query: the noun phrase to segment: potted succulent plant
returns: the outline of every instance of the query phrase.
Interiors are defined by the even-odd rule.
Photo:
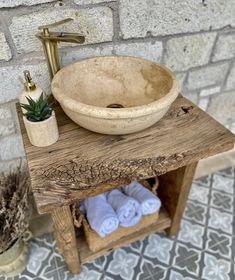
[[[12,277],[22,272],[27,264],[28,256],[26,241],[32,236],[28,230],[28,198],[29,182],[28,177],[25,172],[20,172],[19,170],[8,175],[1,175],[0,178],[0,274],[8,277]]]
[[[23,118],[26,130],[31,144],[35,146],[42,147],[48,146],[54,143],[58,140],[59,136],[58,128],[56,119],[55,114],[50,105],[47,99],[43,93],[42,93],[38,100],[33,100],[30,96],[26,97],[29,104],[20,104],[24,110],[24,114]]]

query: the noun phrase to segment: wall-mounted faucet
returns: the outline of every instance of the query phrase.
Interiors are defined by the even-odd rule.
[[[43,47],[48,67],[49,74],[51,79],[53,78],[55,74],[59,71],[60,67],[59,60],[58,48],[57,44],[60,42],[65,42],[81,44],[85,42],[85,38],[83,35],[75,33],[61,32],[50,32],[49,29],[69,22],[73,20],[72,18],[68,18],[51,24],[39,26],[38,30],[42,30],[42,31],[36,34],[36,37],[40,39],[43,45]]]

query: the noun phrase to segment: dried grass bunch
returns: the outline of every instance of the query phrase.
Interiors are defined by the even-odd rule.
[[[23,172],[19,170],[12,172],[8,175],[0,174],[0,254],[9,249],[15,242],[19,238],[23,235],[28,226],[27,216],[28,202],[29,179],[26,172]]]

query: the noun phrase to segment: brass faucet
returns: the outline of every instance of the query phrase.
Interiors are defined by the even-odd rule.
[[[50,76],[51,80],[54,76],[60,69],[59,59],[58,48],[57,44],[60,42],[65,42],[81,44],[85,42],[85,38],[83,35],[75,33],[61,32],[50,32],[49,29],[69,22],[73,20],[72,18],[68,18],[51,24],[39,26],[38,29],[43,31],[36,34],[36,37],[42,41],[43,47],[48,67],[49,75],[50,73]]]

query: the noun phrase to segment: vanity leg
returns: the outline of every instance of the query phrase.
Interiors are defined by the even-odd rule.
[[[169,236],[176,235],[178,232],[183,214],[187,201],[192,182],[197,164],[197,162],[190,164],[167,173],[159,177],[160,182],[160,186],[158,189],[158,194],[169,214],[172,220],[171,227],[166,231]]]
[[[69,206],[64,206],[54,210],[51,215],[53,220],[55,235],[56,241],[58,245],[59,250],[61,251],[70,272],[74,274],[78,274],[80,271],[80,263],[75,234],[75,232],[72,215],[71,216],[71,211]]]

